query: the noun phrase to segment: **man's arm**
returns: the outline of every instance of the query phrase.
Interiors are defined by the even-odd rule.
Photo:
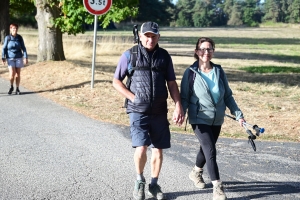
[[[173,115],[173,120],[175,124],[181,125],[183,123],[184,119],[184,114],[181,103],[180,96],[177,83],[176,81],[168,81],[167,83],[168,87],[171,97],[173,100],[175,104],[175,109]]]
[[[123,82],[115,78],[113,80],[113,87],[126,98],[132,101],[133,103],[134,101],[135,95],[127,89],[127,88]]]

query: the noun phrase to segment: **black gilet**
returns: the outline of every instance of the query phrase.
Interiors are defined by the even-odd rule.
[[[157,45],[155,48],[151,58],[149,56],[145,48],[139,43],[137,51],[137,56],[135,67],[133,68],[132,75],[127,78],[131,78],[129,89],[135,96],[134,102],[128,101],[127,109],[127,113],[135,112],[139,113],[150,114],[163,114],[168,112],[167,105],[168,92],[166,84],[166,77],[167,69],[171,60],[170,56],[165,49],[161,48]]]

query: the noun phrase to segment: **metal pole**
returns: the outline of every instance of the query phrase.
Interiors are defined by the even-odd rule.
[[[92,67],[92,72],[91,85],[91,89],[95,88],[94,87],[94,81],[95,65],[96,51],[96,47],[97,43],[96,45],[97,28],[98,20],[97,15],[95,15],[94,24],[94,35],[93,48],[93,52]]]

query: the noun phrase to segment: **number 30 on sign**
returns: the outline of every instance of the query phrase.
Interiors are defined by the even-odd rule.
[[[112,0],[83,0],[84,5],[88,12],[94,15],[101,15],[106,13],[110,8],[112,4]]]

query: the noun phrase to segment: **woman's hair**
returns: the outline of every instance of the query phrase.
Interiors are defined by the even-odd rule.
[[[12,23],[11,25],[10,23],[10,28],[15,27],[17,28],[15,29],[18,29],[18,25],[14,23]]]
[[[199,44],[202,44],[204,42],[209,42],[214,50],[215,48],[215,44],[213,40],[209,38],[205,37],[200,37],[197,42],[196,44],[196,48],[195,49],[197,50],[199,46]],[[199,60],[199,58],[197,54],[195,52],[194,54],[194,58],[197,60]]]

